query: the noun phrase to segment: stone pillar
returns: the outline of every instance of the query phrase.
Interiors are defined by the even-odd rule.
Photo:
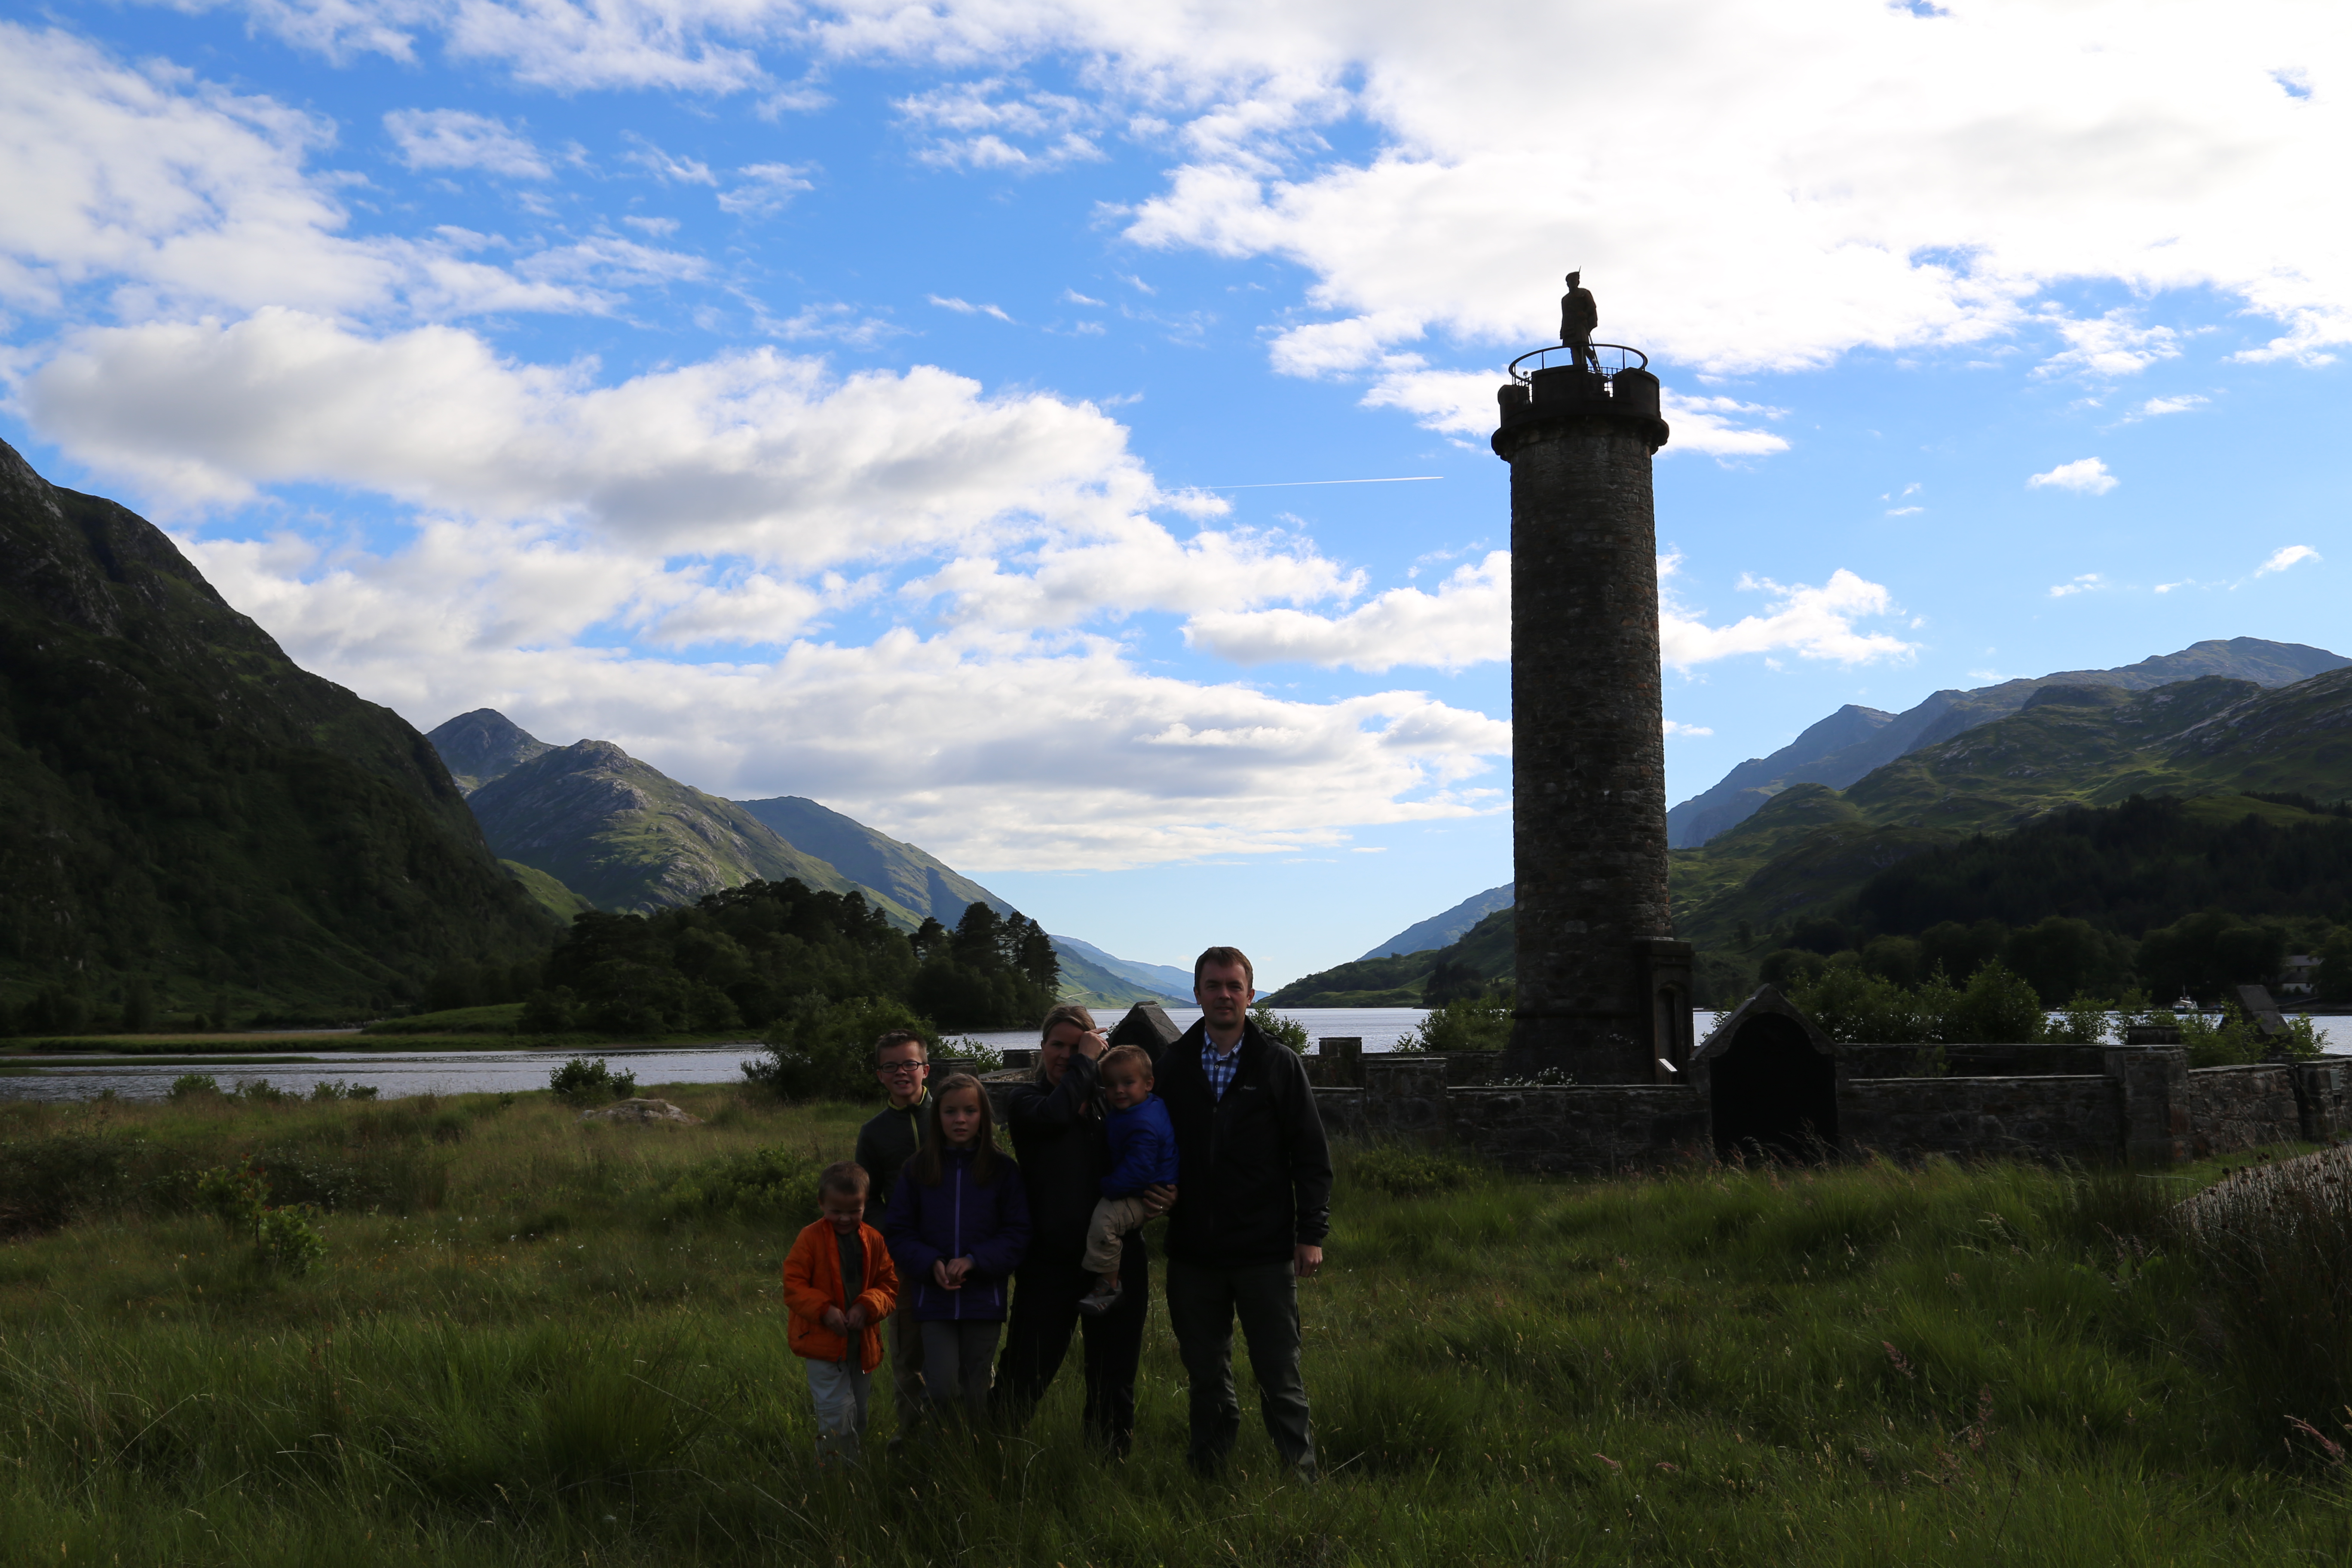
[[[1517,1011],[1505,1071],[1516,1075],[1558,1066],[1584,1084],[1654,1082],[1664,1075],[1656,1062],[1688,1055],[1687,949],[1683,950],[1682,1025],[1664,1024],[1653,973],[1675,956],[1649,945],[1670,937],[1652,456],[1668,438],[1654,376],[1631,369],[1609,378],[1573,369],[1549,369],[1503,389],[1503,419],[1491,446],[1511,466]]]
[[[1317,1040],[1318,1083],[1333,1087],[1360,1087],[1364,1083],[1362,1037],[1322,1037]]]
[[[2187,1141],[2191,1130],[2185,1102],[2188,1066],[2187,1050],[2171,1047],[2112,1047],[2104,1052],[2104,1070],[2119,1090],[2121,1155],[2134,1165],[2165,1165],[2179,1163],[2187,1156]]]
[[[2333,1142],[2346,1128],[2347,1078],[2352,1076],[2342,1062],[2302,1061],[2293,1064],[2290,1069],[2299,1114],[2301,1140],[2307,1142]]]

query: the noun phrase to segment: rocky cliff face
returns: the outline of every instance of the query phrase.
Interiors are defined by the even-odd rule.
[[[135,976],[164,1006],[227,995],[240,1011],[360,1013],[403,999],[441,963],[525,956],[553,935],[551,923],[498,867],[457,789],[428,742],[396,715],[296,666],[264,631],[225,601],[160,531],[116,503],[49,485],[14,450],[0,443],[0,1001],[28,988],[74,990],[100,1016]]]

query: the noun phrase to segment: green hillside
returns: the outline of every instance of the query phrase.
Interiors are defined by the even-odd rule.
[[[1889,763],[1841,792],[1816,784],[1793,786],[1702,848],[1673,852],[1677,933],[1706,948],[1734,945],[1743,926],[1753,935],[1832,907],[1873,877],[1914,856],[1982,835],[2006,833],[2063,807],[2114,805],[2130,797],[2292,792],[2331,802],[2352,794],[2352,668],[2269,690],[2249,681],[2208,676],[2137,693],[2113,687],[2044,687],[2020,711]]]
[[[458,959],[525,959],[554,939],[556,925],[498,865],[434,749],[399,717],[295,666],[266,633],[224,601],[161,531],[114,502],[52,487],[0,443],[0,1009],[37,1001],[46,1027],[202,1012],[342,1018],[405,1002],[440,964]]]
[[[785,796],[734,803],[798,850],[828,863],[858,884],[900,907],[953,926],[970,903],[983,902],[1003,914],[1013,906],[919,847],[896,840],[803,796]]]
[[[467,801],[498,855],[545,873],[602,910],[646,911],[692,904],[706,895],[751,882],[796,880],[815,890],[843,893],[859,889],[859,883],[831,864],[788,843],[742,806],[672,780],[610,742],[589,740],[532,756],[477,789]],[[912,931],[922,916],[866,889],[866,897],[895,924]]]
[[[1268,999],[1276,1007],[1383,1006],[1422,1006],[1424,988],[1441,963],[1466,968],[1483,979],[1509,981],[1515,974],[1513,909],[1506,908],[1488,914],[1450,945],[1410,954],[1355,961],[1303,977],[1275,992]]]
[[[557,919],[568,924],[574,916],[596,908],[593,902],[573,892],[558,879],[545,872],[511,859],[502,859],[499,863],[540,905]]]

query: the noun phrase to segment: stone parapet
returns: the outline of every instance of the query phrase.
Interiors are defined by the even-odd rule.
[[[2297,1095],[2294,1069],[2284,1063],[2264,1063],[2189,1070],[2180,1087],[2188,1151],[2196,1159],[2295,1141],[2303,1135],[2304,1113]]]
[[[2115,1081],[2103,1074],[2005,1077],[1854,1079],[1849,1082],[1840,1102],[1841,1124],[1846,1143],[1855,1152],[1910,1159],[1934,1154],[2106,1161],[2116,1156],[2120,1098]]]

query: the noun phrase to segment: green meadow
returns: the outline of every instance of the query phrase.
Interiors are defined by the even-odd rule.
[[[1327,1273],[1302,1288],[1308,1381],[1327,1479],[1303,1488],[1272,1464],[1244,1368],[1244,1438],[1233,1471],[1203,1482],[1183,1468],[1183,1382],[1155,1301],[1133,1458],[1108,1463],[1081,1439],[1075,1361],[1027,1432],[927,1437],[886,1457],[893,1416],[878,1397],[868,1468],[847,1475],[814,1468],[810,1403],[777,1299],[778,1268],[824,1161],[846,1155],[861,1108],[763,1104],[730,1087],[658,1089],[708,1120],[696,1127],[586,1125],[548,1095],[331,1103],[196,1095],[173,1103],[0,1106],[0,1561],[27,1563],[2263,1563],[2352,1560],[2344,1451],[2352,1389],[2352,1228],[2317,1202],[2251,1234],[2198,1238],[2175,1226],[2170,1205],[2214,1170],[2162,1177],[2009,1165],[1697,1170],[1591,1182],[1528,1178],[1404,1148],[1343,1148]],[[319,1262],[272,1261],[206,1208],[239,1168],[325,1242]]]

